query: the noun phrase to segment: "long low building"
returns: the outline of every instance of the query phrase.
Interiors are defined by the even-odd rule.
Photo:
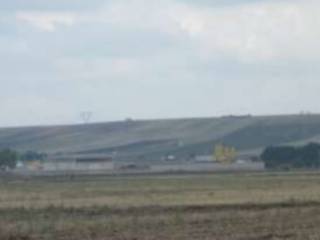
[[[54,171],[90,171],[101,170],[110,171],[114,169],[114,162],[112,157],[104,155],[93,155],[60,155],[50,156],[46,159],[40,161],[36,160],[28,162],[20,166],[20,170],[39,171],[53,172]]]
[[[42,170],[45,171],[83,171],[102,170],[113,170],[114,168],[114,164],[112,160],[113,159],[107,159],[109,158],[103,159],[93,158],[89,159],[84,158],[82,159],[61,160],[47,161],[43,162]]]

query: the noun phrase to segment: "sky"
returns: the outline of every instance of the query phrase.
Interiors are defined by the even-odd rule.
[[[134,119],[198,117],[251,114],[258,115],[308,112],[319,113],[320,109],[320,2],[315,0],[140,0],[12,0],[0,2],[0,126],[15,126],[82,123],[81,112],[92,112],[91,122],[122,120],[129,117]]]

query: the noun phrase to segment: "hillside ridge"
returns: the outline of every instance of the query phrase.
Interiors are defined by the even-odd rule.
[[[314,114],[304,115],[246,116],[234,116],[218,117],[143,120],[130,120],[114,122],[70,125],[19,127],[0,128],[0,148],[11,148],[21,151],[26,151],[30,150],[49,153],[103,153],[110,154],[117,152],[120,156],[151,157],[157,157],[169,154],[187,156],[193,154],[200,155],[211,154],[214,144],[222,143],[234,146],[240,151],[258,151],[270,145],[291,144],[301,144],[311,141],[320,142],[320,114]]]

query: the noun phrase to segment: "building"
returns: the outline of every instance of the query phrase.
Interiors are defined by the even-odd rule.
[[[42,163],[42,170],[45,171],[110,171],[114,169],[114,162],[112,157],[104,155],[90,154],[85,154],[83,155],[70,155],[52,156],[50,157]]]
[[[194,159],[195,162],[202,163],[210,163],[215,162],[214,156],[212,155],[198,155],[200,156],[195,156]]]

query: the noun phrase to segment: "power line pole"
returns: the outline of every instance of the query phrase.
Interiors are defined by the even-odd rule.
[[[90,121],[92,117],[93,113],[90,111],[84,111],[80,113],[80,118],[81,116],[82,121],[84,124],[88,124]]]

